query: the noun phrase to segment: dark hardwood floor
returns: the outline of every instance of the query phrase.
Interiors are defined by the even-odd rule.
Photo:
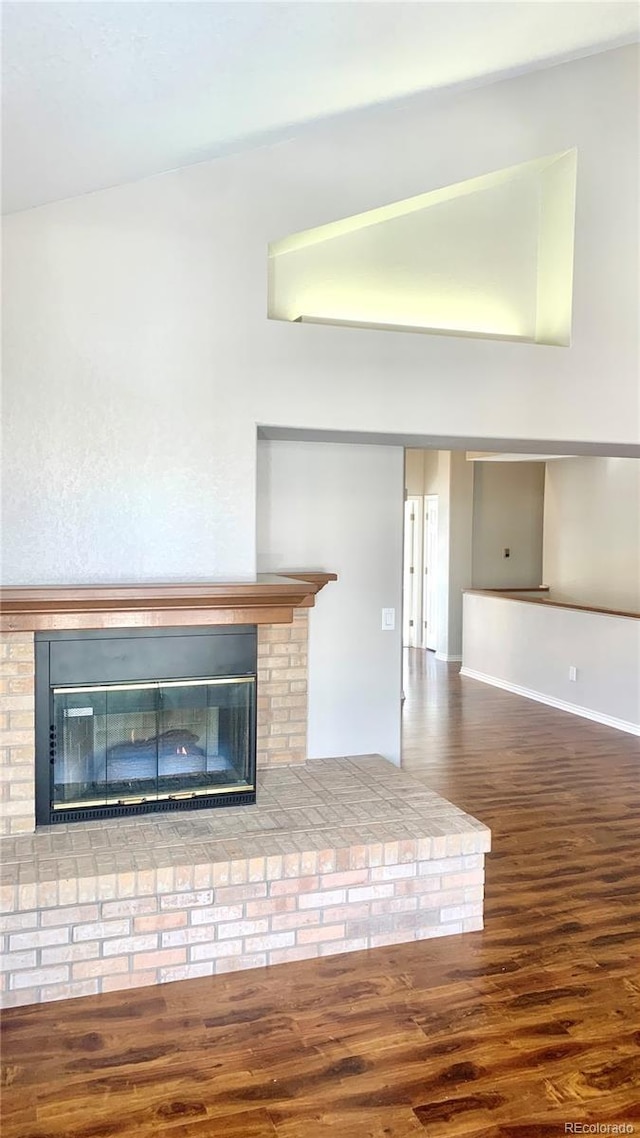
[[[640,1134],[640,740],[457,676],[457,669],[413,651],[405,708],[405,766],[435,789],[492,826],[494,850],[487,860],[486,929],[480,933],[111,995],[12,1010],[3,1019],[3,1138],[126,1138],[226,1136],[230,1138],[373,1138],[564,1135],[566,1123],[629,1124]]]

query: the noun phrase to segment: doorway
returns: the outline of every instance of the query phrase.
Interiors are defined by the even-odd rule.
[[[437,651],[437,569],[438,547],[438,494],[407,494],[405,500],[403,578],[403,647]]]

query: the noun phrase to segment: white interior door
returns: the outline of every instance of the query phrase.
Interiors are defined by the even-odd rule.
[[[422,530],[423,498],[411,495],[405,501],[404,552],[403,581],[403,644],[407,647],[422,647]]]
[[[426,495],[424,501],[424,523],[423,586],[424,600],[423,604],[422,647],[435,651],[437,647],[437,581],[438,567],[437,563],[438,547],[438,495]]]

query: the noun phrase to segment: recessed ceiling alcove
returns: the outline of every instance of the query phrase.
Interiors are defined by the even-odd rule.
[[[459,336],[469,336],[562,346],[570,344],[571,325],[577,153],[574,149],[503,169],[283,238],[269,245],[269,317],[286,321],[320,323]]]

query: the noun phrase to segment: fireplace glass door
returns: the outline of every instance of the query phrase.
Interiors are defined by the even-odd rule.
[[[125,806],[225,794],[254,789],[252,733],[255,695],[255,677],[242,677],[131,683],[53,688],[52,811],[105,806]]]

